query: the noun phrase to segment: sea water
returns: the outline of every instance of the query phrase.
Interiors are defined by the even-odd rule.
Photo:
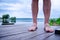
[[[31,18],[16,18],[16,22],[32,22],[34,20]],[[37,18],[38,23],[39,22],[43,22],[45,20],[42,18]]]
[[[33,21],[33,19],[31,18],[16,18],[16,23],[14,24],[19,24],[28,23],[32,23]],[[37,18],[37,22],[44,22],[44,18]],[[0,19],[0,26],[2,23],[2,19]]]

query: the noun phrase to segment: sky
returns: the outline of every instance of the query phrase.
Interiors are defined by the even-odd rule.
[[[32,14],[31,7],[32,0],[0,0],[0,16],[1,18],[3,14],[8,14],[12,17],[14,17],[14,16],[18,18],[32,18]],[[60,0],[51,0],[51,5],[52,3],[51,8],[51,13],[50,18],[56,18],[60,17]],[[44,18],[43,9],[43,0],[39,0],[39,7],[38,18]]]

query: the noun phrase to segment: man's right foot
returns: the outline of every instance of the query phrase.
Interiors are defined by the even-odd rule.
[[[51,28],[49,25],[50,24],[45,24],[44,26],[44,30],[47,32],[51,32],[50,33],[55,31],[52,29]]]

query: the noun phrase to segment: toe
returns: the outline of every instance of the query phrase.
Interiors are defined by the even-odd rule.
[[[34,31],[38,28],[36,27],[32,27],[28,30],[30,31]]]

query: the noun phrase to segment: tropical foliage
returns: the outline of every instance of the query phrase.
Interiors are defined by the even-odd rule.
[[[60,19],[59,17],[56,21],[56,24],[60,25]]]
[[[11,17],[10,19],[12,23],[16,23],[16,17]]]
[[[58,25],[56,26],[60,25],[60,18],[52,18],[54,19],[50,19],[49,22],[50,25],[53,26]]]
[[[8,19],[9,19],[10,16],[7,14],[6,14],[2,16],[2,23],[9,23]]]
[[[6,14],[2,15],[2,24],[9,24],[9,23],[11,24],[12,23],[14,24],[15,22],[16,24],[16,17],[12,17],[10,18],[9,14]],[[12,22],[10,23],[10,21],[10,19],[11,21]]]

